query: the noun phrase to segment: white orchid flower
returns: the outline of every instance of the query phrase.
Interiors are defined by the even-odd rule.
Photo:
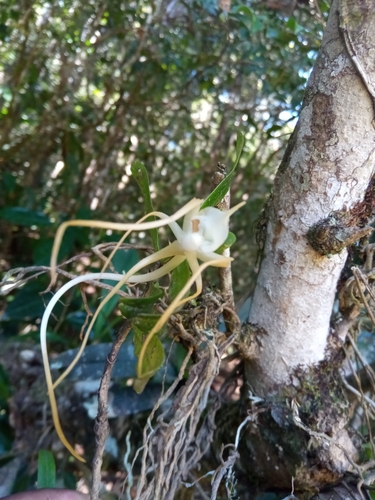
[[[229,232],[228,225],[230,216],[246,203],[243,202],[224,212],[216,208],[208,207],[200,210],[203,200],[193,199],[170,217],[161,212],[151,212],[135,223],[113,223],[102,221],[76,220],[63,223],[57,231],[51,258],[51,278],[52,284],[57,280],[56,263],[58,253],[65,230],[70,226],[90,227],[126,231],[107,261],[101,273],[91,273],[74,278],[67,283],[53,296],[46,309],[42,318],[40,334],[42,355],[49,397],[51,404],[53,421],[58,435],[64,445],[79,461],[86,461],[72,449],[61,428],[54,391],[58,384],[64,379],[77,363],[86,345],[94,323],[104,305],[126,284],[136,284],[154,281],[168,274],[179,265],[186,260],[193,274],[183,288],[168,307],[147,336],[140,352],[137,370],[137,376],[141,379],[151,375],[142,372],[142,363],[148,345],[152,338],[165,324],[176,309],[186,302],[198,296],[202,291],[202,272],[207,266],[227,267],[233,258],[225,257],[215,252],[226,240]],[[80,349],[72,363],[54,383],[50,371],[47,347],[47,327],[49,318],[56,304],[66,291],[79,283],[104,279],[119,282],[104,299],[95,313],[84,336]],[[176,239],[166,247],[146,257],[136,264],[124,275],[104,272],[114,253],[131,231],[142,231],[160,227],[169,225]],[[158,269],[144,274],[136,274],[144,268],[158,261],[170,258],[167,262]],[[196,290],[192,296],[184,297],[195,282]],[[142,222],[151,215],[161,219],[147,222]],[[182,228],[175,222],[184,216]]]

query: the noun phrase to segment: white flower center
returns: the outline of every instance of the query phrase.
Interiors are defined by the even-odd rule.
[[[200,247],[203,241],[203,236],[198,232],[188,232],[190,233],[185,233],[180,242],[181,246],[184,250],[189,252],[192,251],[197,251]]]

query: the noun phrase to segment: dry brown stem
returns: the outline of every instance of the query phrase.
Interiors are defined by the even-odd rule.
[[[0,283],[0,296],[5,295],[43,274],[49,273],[51,269],[49,266],[30,266],[28,267],[21,267],[12,269],[6,273]],[[56,273],[70,279],[76,278],[76,275],[68,272],[61,268],[67,265],[79,261],[86,257],[90,257],[94,254],[103,257],[103,252],[113,250],[117,245],[117,243],[107,243],[96,246],[92,250],[92,251],[79,254],[67,260],[56,268]],[[144,251],[148,253],[152,253],[152,248],[145,245],[139,245],[127,244],[123,243],[118,249],[134,249]],[[94,286],[109,290],[112,290],[112,286],[96,281],[90,281]],[[120,290],[117,294],[127,297],[128,295]],[[46,291],[49,291],[49,287]]]
[[[109,434],[108,411],[108,395],[112,370],[117,358],[119,350],[131,329],[131,323],[127,320],[118,333],[109,353],[107,359],[103,373],[98,393],[98,411],[95,423],[94,429],[96,437],[96,447],[92,465],[93,467],[90,500],[98,500],[99,496],[101,481],[101,469],[105,444]]]

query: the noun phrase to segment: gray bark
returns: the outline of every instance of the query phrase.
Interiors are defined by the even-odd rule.
[[[267,394],[280,384],[287,382],[296,367],[301,366],[307,369],[324,359],[328,340],[330,318],[338,280],[347,256],[346,249],[335,255],[322,255],[312,248],[305,236],[310,228],[334,211],[349,211],[362,200],[374,171],[375,157],[375,135],[373,97],[370,93],[370,77],[374,79],[375,71],[367,75],[375,61],[375,15],[372,6],[365,12],[365,3],[361,2],[364,12],[355,12],[355,1],[345,8],[360,17],[361,43],[353,49],[356,53],[354,60],[348,51],[344,36],[359,29],[347,27],[345,13],[340,17],[345,29],[339,30],[338,2],[334,1],[317,62],[309,80],[300,117],[277,175],[268,213],[268,223],[263,259],[248,320],[261,337],[261,345],[256,354],[256,360],[249,367],[249,375],[256,390],[261,395]],[[367,86],[358,69],[359,64],[367,76]]]
[[[266,485],[287,488],[293,475],[297,489],[316,488],[337,481],[346,470],[351,468],[356,458],[356,448],[346,427],[348,420],[347,402],[340,384],[339,370],[342,362],[340,351],[346,332],[341,327],[340,334],[330,331],[330,320],[339,278],[347,257],[347,247],[369,232],[355,214],[368,209],[364,196],[374,174],[375,158],[374,97],[375,65],[375,9],[371,0],[334,0],[319,55],[308,83],[300,117],[277,174],[272,195],[267,205],[263,256],[247,324],[243,329],[240,350],[247,360],[245,368],[246,382],[252,393],[264,399],[263,409],[249,426],[242,453],[246,453],[245,469],[249,473],[263,477]]]

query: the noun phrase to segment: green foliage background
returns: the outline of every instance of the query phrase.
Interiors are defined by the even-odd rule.
[[[302,99],[305,82],[319,46],[322,27],[321,18],[305,4],[287,14],[261,4],[234,2],[228,14],[211,1],[176,2],[118,1],[83,2],[78,0],[55,2],[7,0],[0,11],[0,57],[1,159],[2,177],[0,202],[3,236],[2,249],[6,267],[48,262],[50,239],[62,219],[79,217],[121,220],[138,217],[143,209],[136,184],[130,177],[130,164],[136,159],[145,163],[151,179],[155,206],[168,213],[173,211],[193,196],[206,196],[217,161],[227,162],[238,129],[246,135],[246,148],[232,190],[235,203],[244,195],[249,196],[247,206],[235,219],[241,247],[248,253],[240,268],[252,257],[247,247],[252,246],[251,225],[258,214],[290,130],[287,125],[296,115]],[[77,230],[65,250],[65,256],[89,241]]]
[[[60,0],[52,3],[38,0],[2,0],[0,11],[0,170],[0,267],[3,271],[22,266],[48,265],[55,230],[64,219],[79,218],[125,221],[143,216],[143,200],[131,174],[131,164],[137,159],[146,165],[150,179],[154,207],[170,214],[192,197],[207,197],[217,162],[231,164],[237,132],[241,131],[246,139],[245,149],[232,184],[232,204],[247,198],[247,205],[233,216],[231,230],[236,233],[234,276],[236,297],[249,292],[255,273],[256,251],[253,230],[300,107],[305,84],[318,50],[328,7],[326,3],[232,0],[229,13],[222,9],[216,0],[164,1]],[[48,277],[42,276],[17,291],[7,294],[1,307],[0,337],[10,340],[25,332],[23,338],[37,338],[37,324],[45,305],[38,293],[47,287]],[[71,228],[65,237],[59,260],[63,260],[100,242],[117,240],[119,235]],[[64,338],[51,332],[57,350],[74,346],[83,316],[79,292],[70,297],[70,310],[61,313],[69,328]],[[117,319],[111,319],[95,334],[103,340],[111,340]],[[124,252],[124,263],[115,263],[119,271],[130,265],[136,255]],[[131,238],[133,243],[151,243],[149,235]]]

